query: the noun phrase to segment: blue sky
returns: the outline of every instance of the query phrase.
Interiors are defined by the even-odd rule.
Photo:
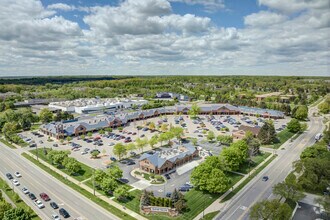
[[[80,74],[135,75],[171,74],[218,75],[330,75],[329,64],[330,54],[330,2],[326,0],[150,0],[31,0],[14,1],[10,0],[1,0],[0,7],[0,76],[31,75],[76,75]]]

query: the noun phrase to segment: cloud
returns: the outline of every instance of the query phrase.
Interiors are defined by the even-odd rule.
[[[287,13],[292,13],[310,9],[325,9],[329,10],[330,6],[330,1],[328,0],[259,0],[259,5],[263,5],[273,9],[279,10],[279,11]]]
[[[288,19],[286,16],[280,14],[267,11],[259,11],[261,12],[251,14],[245,17],[244,18],[244,24],[247,25],[257,27],[265,27],[283,22]]]
[[[224,0],[169,0],[172,2],[180,2],[185,3],[189,5],[202,5],[204,8],[206,12],[213,13],[221,9],[224,9],[225,7]]]
[[[54,4],[48,5],[47,8],[50,9],[58,10],[67,11],[72,11],[76,9],[76,7],[75,6],[62,3],[56,3]]]

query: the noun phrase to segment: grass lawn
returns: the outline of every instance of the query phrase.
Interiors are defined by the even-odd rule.
[[[33,124],[30,129],[32,131],[38,130],[41,125],[41,123],[36,123],[38,124]]]
[[[203,219],[202,217],[202,220],[211,220],[220,212],[218,211],[214,211],[216,212],[212,212],[205,215]]]
[[[106,202],[89,192],[77,185],[68,180],[62,176],[51,169],[42,164],[35,159],[29,155],[25,153],[22,153],[22,157],[23,156],[32,162],[51,175],[60,181],[78,192],[98,205],[99,205],[108,211],[119,217],[120,219],[127,220],[133,220],[136,219],[132,217]]]
[[[264,145],[263,147],[278,149],[281,145],[295,135],[296,134],[289,131],[286,129],[284,129],[284,130],[278,133],[277,136],[278,141],[272,145]]]
[[[31,220],[41,220],[33,210],[21,199],[18,201],[15,200],[15,195],[19,195],[13,191],[12,188],[10,188],[5,180],[1,179],[0,180],[0,188],[10,199],[16,206],[16,207],[20,207],[25,209],[29,209],[33,212]]]
[[[91,177],[93,172],[91,167],[90,167],[85,164],[78,161],[78,162],[81,166],[82,169],[75,175],[71,175],[71,177],[72,177],[79,181],[82,181]],[[39,159],[41,159],[50,164],[51,164],[51,162],[44,153],[44,148],[38,148],[38,153]],[[60,170],[70,176],[69,172],[64,168],[62,168],[56,167]],[[29,151],[33,154],[36,155],[37,149]],[[52,149],[46,148],[45,149],[47,152],[51,150]]]
[[[13,149],[17,149],[15,146],[6,140],[4,139],[0,139],[1,142],[7,146]]]
[[[272,154],[268,152],[261,152],[261,153],[257,155],[252,157],[251,160],[255,163],[251,163],[249,167],[249,163],[247,162],[241,165],[240,170],[239,168],[238,172],[246,174],[248,174],[249,170],[250,170],[256,167],[262,162],[270,155]]]

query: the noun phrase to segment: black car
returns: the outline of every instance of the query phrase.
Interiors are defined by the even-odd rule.
[[[65,218],[69,218],[70,216],[70,214],[63,208],[59,209],[60,216],[61,215]]]
[[[130,181],[128,179],[121,178],[117,179],[117,180],[122,183],[126,184]]]
[[[125,160],[121,160],[120,163],[125,164],[129,163],[128,162],[128,161],[124,159]]]
[[[166,197],[170,198],[172,194],[171,192],[167,192],[166,195]]]
[[[36,197],[33,193],[29,193],[29,197],[31,200],[35,200],[36,198]]]
[[[50,202],[50,206],[54,209],[55,209],[59,208],[57,204],[54,202]]]
[[[266,181],[264,182],[268,181],[269,177],[267,176],[263,176],[262,181]]]
[[[133,161],[130,161],[126,164],[129,165],[134,165],[137,164]]]
[[[9,173],[6,174],[6,175],[9,180],[13,179],[13,176]]]
[[[186,192],[190,190],[190,188],[185,186],[181,186],[180,188],[179,186],[179,191],[184,192]]]
[[[171,179],[170,175],[169,174],[165,174],[166,179],[169,179],[167,180]]]

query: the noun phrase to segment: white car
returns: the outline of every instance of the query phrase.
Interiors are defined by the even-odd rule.
[[[29,191],[25,186],[24,188],[23,186],[22,191],[24,194],[28,194],[29,192]]]
[[[81,154],[82,155],[88,154],[88,152],[86,151],[82,151]]]
[[[112,142],[111,142],[107,145],[109,146],[113,146],[116,145]]]
[[[15,186],[19,186],[20,184],[18,180],[14,179],[12,180],[14,181],[12,181]]]
[[[60,220],[62,219],[58,216],[60,215],[55,214],[52,214],[52,220]]]
[[[19,177],[23,177],[22,176],[18,171],[14,173],[15,176],[19,178]]]
[[[34,202],[35,205],[40,209],[46,207],[44,205],[40,200],[36,199]]]

